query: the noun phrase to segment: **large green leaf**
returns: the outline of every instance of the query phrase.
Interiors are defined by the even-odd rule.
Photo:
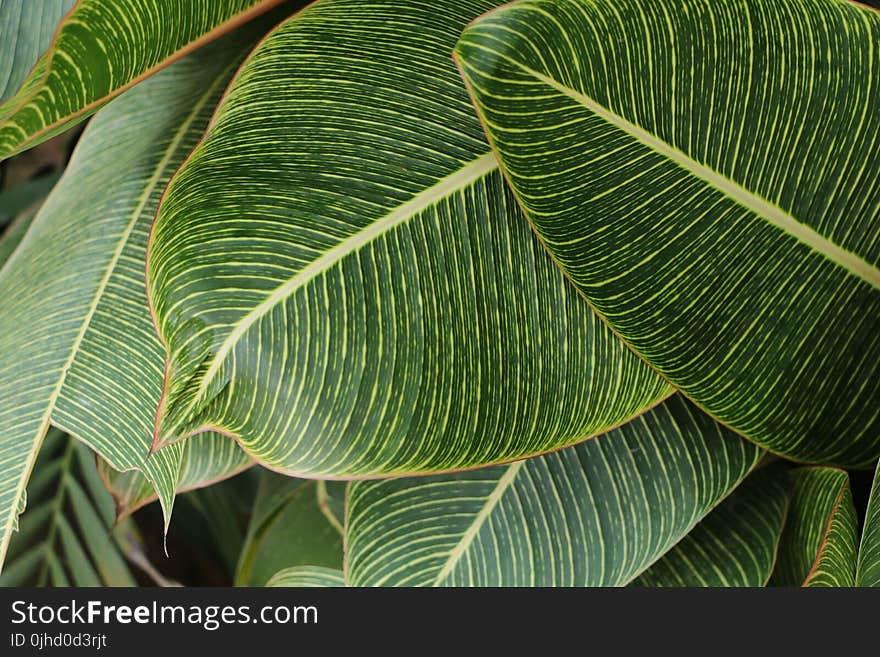
[[[783,529],[789,498],[790,484],[787,473],[781,466],[762,467],[753,474],[706,517],[672,549],[632,583],[637,586],[665,587],[700,586],[704,587],[763,586],[768,582],[776,561],[777,549]]]
[[[770,583],[779,586],[853,586],[855,579],[857,543],[857,520],[848,476],[845,471],[828,467],[810,467],[795,469],[791,474],[793,486],[790,508],[779,549],[778,561]]]
[[[615,586],[629,583],[688,533],[750,470],[761,456],[761,450],[713,421],[677,395],[660,406],[616,430],[575,447],[508,465],[445,476],[352,483],[349,487],[346,532],[346,575],[348,583],[357,586],[395,585],[508,586]]]
[[[0,62],[0,103],[4,102],[16,93],[23,83],[43,52],[47,49],[61,19],[74,6],[75,0],[0,0]]]
[[[158,452],[144,464],[152,439],[152,417],[161,394],[163,350],[155,334],[148,311],[143,273],[147,233],[164,185],[202,133],[226,82],[251,46],[268,26],[257,21],[186,59],[125,94],[95,117],[82,137],[64,175],[43,206],[18,249],[0,270],[0,465],[0,560],[5,552],[17,508],[41,440],[51,420],[94,448],[117,470],[142,467],[159,490],[168,516],[180,467],[180,445]]]
[[[862,534],[857,563],[856,580],[856,586],[880,587],[880,462],[878,462],[868,503],[862,530]]]
[[[341,568],[342,562],[343,538],[341,528],[332,522],[323,509],[318,491],[321,482],[299,480],[281,476],[265,471],[261,480],[246,541],[241,553],[235,579],[236,586],[262,586],[279,571],[297,566],[314,566],[326,568]]]
[[[865,464],[880,452],[880,175],[880,13],[856,4],[831,0],[568,0],[525,0],[489,14],[464,31],[455,53],[491,140],[522,205],[548,249],[595,309],[640,355],[710,414],[768,449],[803,461]]]
[[[282,2],[278,0],[155,0],[79,0],[74,8],[63,20],[48,49],[39,59],[17,94],[0,104],[0,159],[30,147],[84,119],[112,98],[151,74],[237,25]],[[23,33],[10,34],[10,41],[24,41],[33,27],[32,21],[19,23]],[[51,0],[46,7],[57,3]],[[42,4],[30,1],[29,5]]]
[[[98,478],[93,454],[83,445],[54,430],[46,439],[38,461],[38,473],[28,487],[29,508],[22,517],[19,530],[12,541],[7,568],[0,577],[0,586],[41,585],[66,586],[70,584],[78,586],[132,586],[136,584],[123,555],[126,527],[114,526],[113,503]]]
[[[506,461],[573,444],[622,423],[670,394],[671,389],[624,347],[589,310],[534,238],[503,181],[449,55],[461,27],[497,2],[469,0],[438,7],[426,1],[323,0],[285,22],[261,43],[233,82],[205,138],[170,183],[149,241],[148,278],[158,329],[169,350],[165,392],[157,429],[161,445],[206,427],[235,436],[256,460],[284,473],[328,477],[358,477],[450,471]]]

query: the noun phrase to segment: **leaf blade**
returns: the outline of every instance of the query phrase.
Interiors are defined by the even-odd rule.
[[[829,467],[803,467],[792,471],[792,502],[779,550],[779,558],[771,580],[773,586],[853,586],[855,579],[857,544],[857,520],[847,472]]]
[[[17,503],[25,487],[41,441],[50,421],[90,445],[119,470],[142,467],[162,495],[165,515],[169,517],[179,468],[180,446],[147,458],[152,437],[152,418],[162,387],[162,351],[148,313],[143,275],[147,231],[164,184],[202,132],[226,81],[266,25],[256,21],[144,82],[96,116],[78,144],[67,170],[39,211],[13,257],[0,268],[0,396],[5,401],[0,417],[0,555],[5,555]],[[55,258],[59,245],[65,245],[65,262],[60,267]]]
[[[707,418],[678,396],[624,426],[578,446],[514,464],[453,475],[350,484],[347,505],[346,581],[353,586],[616,586],[627,584],[671,548],[754,467],[762,451]]]
[[[854,4],[821,1],[785,2],[771,8],[753,0],[730,6],[699,1],[644,3],[576,0],[568,4],[527,0],[486,16],[463,32],[455,54],[494,146],[524,209],[549,250],[604,319],[648,362],[707,412],[768,449],[800,461],[862,465],[880,452],[880,417],[870,399],[879,385],[880,245],[875,235],[880,188],[874,176],[880,131],[876,101],[878,55],[871,46],[880,32],[880,14]],[[858,102],[844,110],[837,89],[839,69],[832,62],[850,61],[861,73],[846,80]],[[814,62],[796,79],[779,74],[791,57]],[[645,52],[613,46],[620,35],[638,35]],[[780,16],[798,47],[787,48],[772,27]],[[830,118],[817,132],[808,128],[820,105]],[[831,48],[829,59],[812,59],[813,48]],[[839,43],[828,35],[847,33]]]
[[[668,396],[672,390],[621,346],[595,318],[541,250],[502,181],[448,55],[460,27],[496,1],[468,0],[438,17],[428,2],[317,2],[280,26],[256,49],[229,90],[205,138],[171,182],[149,239],[148,278],[157,326],[168,348],[167,387],[157,418],[159,445],[209,426],[235,436],[259,463],[294,476],[349,478],[414,474],[470,468],[540,453],[586,439],[624,421]]]
[[[208,433],[194,437],[181,445],[179,460],[180,464],[174,488],[177,494],[209,486],[239,474],[253,465],[253,460],[237,446],[234,440],[220,434]],[[100,476],[116,502],[116,519],[125,518],[144,506],[160,498],[151,481],[138,470],[119,472],[103,460],[99,464]]]
[[[764,467],[753,473],[674,547],[633,582],[634,586],[715,587],[756,587],[766,585],[772,573],[787,511],[790,485],[784,468]]]
[[[17,1],[0,3],[0,34],[5,35],[0,47],[0,105],[10,98],[22,85],[41,54],[49,45],[58,23],[74,4],[75,0],[45,0],[39,3]]]
[[[177,3],[165,0],[147,3],[81,0],[62,22],[50,45],[16,95],[0,104],[0,160],[8,157],[56,134],[87,117],[112,98],[141,80],[223,33],[280,3],[283,0],[232,0],[192,2],[181,12]],[[138,49],[131,49],[129,29],[138,32]],[[163,28],[172,20],[175,26],[173,30]]]

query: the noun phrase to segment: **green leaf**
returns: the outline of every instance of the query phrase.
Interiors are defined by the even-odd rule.
[[[219,434],[205,433],[186,441],[180,450],[179,467],[175,488],[177,494],[207,487],[237,474],[252,466],[254,461],[238,447],[234,440]],[[142,474],[140,470],[118,471],[101,459],[99,471],[106,487],[111,493],[116,503],[116,512],[120,519],[128,516],[145,505],[158,499],[157,491],[149,479]]]
[[[541,457],[507,465],[446,476],[353,483],[349,486],[345,570],[348,583],[357,586],[445,585],[456,586],[615,586],[629,583],[666,552],[743,479],[759,459],[763,451],[714,422],[677,395],[660,406],[621,427],[581,445]]]
[[[66,561],[71,575],[70,580],[76,587],[97,587],[101,585],[101,581],[93,563],[89,558],[70,524],[64,516],[58,516],[56,522],[61,544],[63,557]]]
[[[436,5],[404,1],[344,0],[317,2],[273,31],[250,56],[219,107],[208,133],[170,183],[150,239],[148,279],[157,326],[169,350],[166,389],[157,429],[160,445],[208,426],[234,436],[257,461],[285,474],[346,478],[448,471],[502,462],[574,444],[623,422],[669,395],[672,389],[625,348],[590,311],[535,239],[504,183],[449,55],[461,27],[497,2],[466,0],[438,12]]]
[[[688,0],[526,0],[488,14],[464,31],[455,53],[495,149],[518,198],[549,251],[603,319],[652,366],[714,417],[770,450],[801,461],[858,465],[874,460],[880,452],[880,416],[876,406],[880,376],[880,100],[880,13],[853,3],[828,0],[730,1]]]
[[[112,512],[112,500],[102,486],[93,486],[97,476],[94,455],[82,444],[54,429],[46,438],[37,465],[37,474],[29,487],[30,508],[22,515],[20,530],[13,539],[10,548],[8,566],[0,577],[1,586],[41,585],[65,586],[69,584],[80,586],[132,586],[136,584],[124,557],[124,544],[121,537],[126,530],[124,526],[114,527],[113,515],[104,513],[109,508]]]
[[[0,160],[35,145],[85,119],[112,98],[160,69],[227,31],[278,4],[282,0],[189,0],[185,4],[175,0],[79,0],[73,10],[64,18],[47,51],[42,55],[16,95],[0,103]],[[21,22],[20,26],[24,33],[15,33],[14,41],[24,39],[32,24]]]
[[[329,521],[321,506],[318,494],[318,482],[297,480],[264,471],[255,503],[247,538],[240,557],[235,582],[239,586],[263,586],[273,575],[286,568],[300,566],[315,566],[339,569],[342,565],[342,536],[337,527]]]
[[[41,55],[49,46],[58,24],[62,18],[75,4],[75,0],[0,0],[0,34],[3,38],[0,42],[0,103],[3,103],[16,93],[23,83]]]
[[[163,352],[149,315],[143,274],[147,233],[165,184],[205,129],[218,98],[238,64],[274,18],[268,15],[174,65],[117,99],[93,119],[81,139],[65,173],[43,205],[12,259],[0,270],[0,470],[0,561],[6,550],[18,500],[24,490],[41,439],[51,421],[91,446],[118,471],[142,467],[161,495],[166,518],[170,515],[180,464],[181,445],[157,453],[145,462],[152,440],[152,418],[161,395]]]
[[[858,557],[855,584],[859,586],[865,586],[876,587],[880,586],[880,462],[878,462],[866,511]]]
[[[310,566],[300,566],[282,570],[272,576],[265,586],[270,587],[341,587],[345,586],[343,573],[339,570]]]
[[[790,484],[787,473],[782,467],[762,467],[752,474],[714,509],[672,549],[633,582],[635,586],[666,587],[751,587],[764,586],[770,578],[776,559],[777,549],[783,529],[789,498]]]
[[[789,512],[779,549],[778,561],[771,580],[773,586],[853,586],[855,580],[857,541],[857,520],[848,476],[845,471],[828,467],[805,467],[792,471],[793,488]]]

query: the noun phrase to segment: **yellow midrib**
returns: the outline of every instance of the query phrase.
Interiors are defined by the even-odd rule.
[[[235,345],[252,325],[297,290],[330,269],[343,259],[417,214],[498,168],[497,160],[491,151],[475,159],[383,217],[328,250],[275,290],[236,324],[214,356],[187,411],[192,410],[206,392],[210,383]]]
[[[626,132],[648,147],[669,159],[718,190],[742,206],[747,208],[807,246],[875,288],[880,290],[880,270],[857,255],[832,242],[776,205],[690,157],[682,151],[658,138],[646,130],[609,110],[591,98],[564,85],[551,78],[520,63],[508,58],[513,63],[527,73],[577,102],[616,127]]]
[[[439,585],[454,569],[475,539],[478,533],[497,505],[504,494],[514,482],[525,461],[518,461],[509,465],[505,473],[499,480],[468,528],[464,533],[459,541],[449,553],[446,561],[434,580],[433,586]]]

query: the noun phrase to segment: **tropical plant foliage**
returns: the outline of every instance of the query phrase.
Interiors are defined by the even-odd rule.
[[[0,491],[0,583],[78,584],[195,583],[284,586],[880,586],[880,469],[871,483],[880,447],[880,11],[846,0],[451,0],[441,5],[421,0],[201,0],[192,2],[115,0],[1,0],[0,5]],[[168,524],[171,560],[161,555]]]
[[[38,468],[28,487],[28,514],[23,517],[7,558],[6,568],[0,577],[0,584],[7,586],[27,584],[62,586],[134,586],[136,581],[125,555],[132,561],[143,564],[137,531],[131,522],[116,523],[112,498],[104,488],[97,472],[94,456],[86,446],[54,429],[46,437],[38,462]]]

